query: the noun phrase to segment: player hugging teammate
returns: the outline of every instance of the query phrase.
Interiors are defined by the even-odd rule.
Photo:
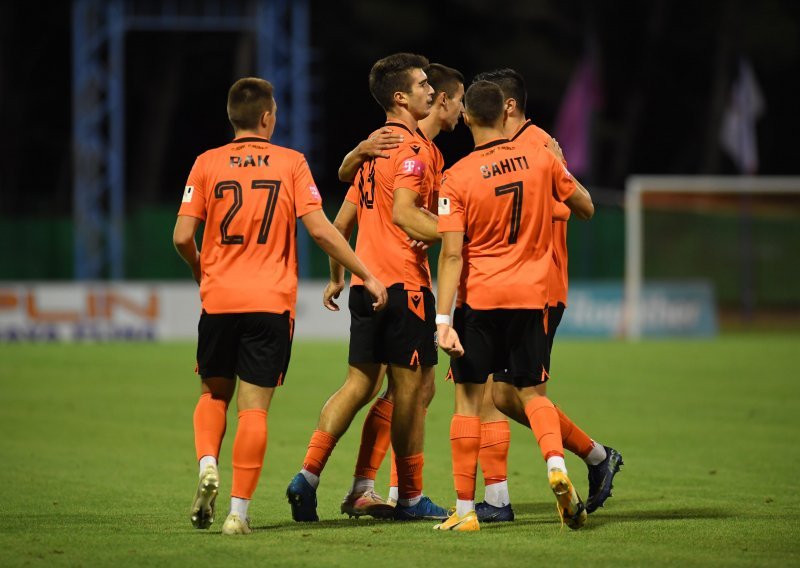
[[[224,417],[238,378],[239,423],[234,443],[231,506],[222,534],[251,533],[248,506],[259,477],[266,447],[266,416],[275,386],[283,384],[289,359],[297,282],[293,230],[298,217],[330,258],[331,278],[322,300],[326,308],[338,311],[335,301],[344,287],[344,268],[352,273],[349,301],[351,332],[346,380],[324,405],[301,469],[286,490],[294,521],[318,522],[316,493],[325,463],[357,412],[376,396],[386,375],[388,390],[373,403],[365,421],[353,482],[341,505],[342,513],[405,520],[437,520],[436,530],[477,531],[481,522],[513,521],[507,481],[508,416],[531,428],[547,465],[548,478],[563,523],[575,529],[610,496],[613,477],[623,463],[619,452],[593,441],[545,396],[553,337],[566,305],[566,224],[570,213],[587,220],[594,212],[590,194],[570,174],[556,141],[525,118],[525,87],[520,74],[508,69],[481,74],[465,93],[462,74],[414,54],[398,53],[376,61],[369,76],[370,91],[386,114],[386,122],[346,156],[339,173],[351,186],[333,226],[321,211],[321,198],[302,155],[269,143],[278,111],[268,82],[254,78],[239,80],[229,92],[228,113],[236,135],[234,141],[199,157],[190,175],[175,230],[174,244],[200,284],[203,307],[198,336],[198,368],[202,387],[193,422],[200,477],[190,515],[195,528],[208,528],[213,521],[219,482],[217,460],[226,425]],[[451,515],[423,494],[425,411],[433,396],[438,334],[439,346],[450,356],[456,403],[450,434],[457,503]],[[453,131],[462,112],[476,147],[442,176],[443,158],[432,139],[442,131]],[[566,473],[564,447],[582,457],[589,467],[589,497],[585,506]],[[392,441],[392,480],[388,500],[376,493],[373,480]],[[426,249],[442,239],[437,296],[434,300]],[[480,462],[486,483],[485,501],[475,504],[475,477]],[[206,220],[201,253],[194,244],[194,232]],[[354,254],[347,242],[357,222],[359,230]],[[233,157],[254,162],[248,168],[231,166]]]

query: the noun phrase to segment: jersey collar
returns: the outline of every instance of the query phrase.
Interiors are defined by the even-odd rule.
[[[528,128],[533,125],[532,121],[528,118],[526,121],[519,129],[511,138],[511,140],[515,140]]]
[[[269,139],[265,138],[258,137],[252,136],[237,138],[230,143],[253,142],[269,142]]]
[[[408,126],[401,122],[397,121],[392,121],[390,120],[385,123],[386,126],[395,126],[403,129],[413,136],[414,134]]]
[[[482,145],[474,147],[474,151],[483,150],[489,148],[502,144],[509,142],[508,138],[498,138],[500,139],[493,140]]]

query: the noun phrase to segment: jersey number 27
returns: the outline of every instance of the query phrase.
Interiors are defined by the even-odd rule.
[[[225,191],[232,191],[234,199],[233,203],[220,224],[221,243],[225,245],[236,245],[244,243],[244,235],[229,235],[228,230],[231,222],[243,205],[243,192],[241,184],[234,180],[225,180],[217,183],[214,189],[215,198],[222,199]],[[267,197],[264,217],[261,224],[257,240],[258,244],[266,244],[279,194],[281,184],[281,180],[252,180],[251,190],[261,190],[265,189],[269,192]]]

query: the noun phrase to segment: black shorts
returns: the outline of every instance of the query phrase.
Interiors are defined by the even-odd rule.
[[[290,359],[294,322],[288,311],[281,314],[262,312],[210,314],[203,311],[198,326],[198,339],[197,356],[198,372],[202,378],[223,377],[233,379],[237,376],[245,382],[264,387],[274,387],[283,384]]]
[[[490,374],[498,375],[503,374],[505,381],[520,387],[536,386],[546,381],[549,364],[548,342],[544,322],[544,310],[528,309],[506,309],[476,310],[465,305],[455,310],[454,325],[465,351],[464,357],[451,360],[452,377],[456,383],[484,384]]]
[[[548,349],[548,353],[552,353],[553,344],[557,329],[563,317],[565,306],[563,303],[559,302],[556,306],[547,307],[547,327]],[[549,365],[547,370],[549,374]]]
[[[351,316],[349,354],[349,363],[379,363],[409,366],[434,366],[438,360],[435,318],[435,301],[432,291],[424,287],[421,291],[405,291],[401,283],[387,288],[388,298],[386,309],[376,313],[372,308],[373,299],[363,286],[351,286],[349,297],[349,308]]]

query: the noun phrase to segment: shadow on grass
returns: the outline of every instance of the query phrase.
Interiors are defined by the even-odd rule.
[[[601,508],[590,515],[585,528],[591,528],[591,526],[600,526],[610,523],[673,520],[710,519],[722,519],[737,516],[734,512],[712,507],[682,508],[652,510],[635,512],[625,511],[619,512],[615,511],[615,504],[623,505],[624,501],[618,501],[610,504],[609,509]],[[555,510],[555,503],[514,503],[513,507],[517,516],[524,515],[554,515],[554,523],[559,523]],[[521,523],[533,523],[538,524],[550,522],[537,519],[522,519]]]
[[[252,525],[254,530],[273,530],[299,531],[327,529],[366,528],[370,527],[374,529],[373,532],[381,532],[384,527],[396,525],[393,520],[383,519],[362,518],[358,519],[343,518],[341,519],[326,519],[315,522],[296,522],[290,519],[286,521],[281,522],[257,525]],[[433,523],[437,521],[414,521],[413,524],[428,522]]]

